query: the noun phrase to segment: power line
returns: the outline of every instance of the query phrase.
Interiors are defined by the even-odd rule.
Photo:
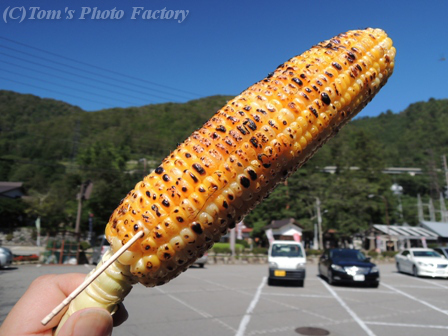
[[[60,76],[53,74],[50,77],[57,78],[75,83],[89,87],[99,90],[116,94],[122,95],[122,92],[107,89],[88,84],[84,82],[77,81],[72,79],[68,79],[67,77]],[[14,63],[3,60],[0,63],[7,64],[23,69],[46,75],[48,75],[48,73],[47,72],[34,69],[22,65],[14,64]],[[138,99],[147,103],[147,100],[142,98],[135,98]]]
[[[54,60],[49,59],[45,57],[40,56],[16,49],[2,45],[0,45],[2,48],[32,57],[65,67],[75,70],[84,72],[85,73],[95,76],[99,76],[99,77],[116,81],[116,78],[101,74],[74,66],[67,64]],[[122,83],[140,88],[142,87],[140,86],[128,81],[120,80],[120,83]],[[164,94],[167,92],[151,88],[150,90]],[[182,98],[186,98],[187,97],[183,96],[176,94],[169,94]],[[168,99],[165,96],[164,99]]]
[[[0,76],[0,79],[6,80],[12,82],[23,85],[33,87],[38,89],[55,93],[62,95],[69,96],[73,98],[79,99],[92,102],[96,104],[105,105],[109,106],[110,107],[114,107],[114,106],[109,104],[109,103],[100,102],[83,97],[81,97],[74,95],[69,94],[46,88],[41,87],[27,83],[25,83]]]
[[[61,72],[72,75],[73,76],[83,78],[92,81],[92,80],[103,84],[119,88],[120,89],[138,93],[148,96],[151,96],[163,99],[168,99],[165,97],[163,97],[145,92],[137,91],[138,90],[133,90],[108,82],[103,81],[96,79],[90,78],[90,77],[64,70],[55,68],[54,67],[43,64],[25,59],[15,56],[2,52],[0,52],[0,54],[14,59],[40,66],[56,71]],[[134,98],[141,99],[141,98],[126,94],[126,95]]]
[[[106,96],[99,94],[95,94],[91,92],[79,89],[74,88],[63,84],[56,83],[40,78],[38,78],[31,76],[5,69],[2,69],[2,71],[7,72],[24,77],[39,81],[40,82],[48,83],[52,85],[56,85],[60,87],[64,87],[65,88],[83,93],[90,95],[94,95],[96,96],[114,100],[124,102],[128,104],[134,104],[131,102],[120,99]]]
[[[189,94],[197,97],[201,97],[202,95],[192,92],[175,88],[150,81],[136,77],[125,74],[119,73],[119,72],[104,68],[74,59],[39,48],[25,44],[25,43],[20,42],[0,36],[0,40],[1,39],[39,51],[51,55],[58,57],[80,64],[88,66],[104,71],[115,74],[135,80],[162,87],[172,90]]]

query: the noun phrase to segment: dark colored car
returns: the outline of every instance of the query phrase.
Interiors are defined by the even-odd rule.
[[[367,258],[361,251],[353,249],[336,248],[325,251],[319,260],[318,267],[319,276],[320,275],[327,278],[328,283],[332,285],[336,283],[359,284],[364,284],[373,287],[379,287],[380,276],[378,267]]]

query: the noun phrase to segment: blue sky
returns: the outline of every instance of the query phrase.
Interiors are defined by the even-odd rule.
[[[139,106],[170,101],[181,102],[217,94],[236,95],[265,76],[280,64],[317,43],[347,30],[369,27],[383,28],[394,41],[397,51],[395,72],[388,84],[364,110],[360,116],[375,116],[389,109],[398,113],[412,103],[432,98],[448,98],[448,59],[448,19],[448,0],[408,1],[302,1],[250,1],[190,1],[154,0],[98,1],[66,1],[0,0],[0,89],[8,90],[61,100],[90,111],[113,107]],[[188,10],[188,14],[182,22],[172,19],[143,19],[142,14],[135,19],[131,19],[133,7],[144,7],[143,10]],[[124,11],[121,19],[91,19],[91,13],[81,20],[83,7],[105,11],[115,9]],[[32,7],[37,7],[41,10],[61,10],[61,19],[31,19]],[[22,23],[10,17],[18,17],[24,12],[13,7],[23,7],[27,11]],[[73,19],[65,18],[71,9],[73,14]]]

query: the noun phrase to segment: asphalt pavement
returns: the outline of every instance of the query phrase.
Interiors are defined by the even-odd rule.
[[[346,286],[331,286],[318,276],[316,264],[308,264],[304,288],[286,284],[267,286],[267,265],[207,265],[204,269],[192,267],[178,278],[163,286],[149,289],[137,284],[124,302],[130,316],[123,325],[114,329],[113,336],[146,335],[210,335],[214,336],[247,335],[311,335],[310,332],[327,331],[327,335],[354,336],[360,335],[395,336],[399,335],[416,336],[435,336],[448,334],[448,280],[441,279],[419,278],[397,273],[394,264],[380,264],[381,280],[379,288],[369,288]],[[33,280],[40,275],[49,273],[88,272],[92,266],[49,266],[23,265],[0,271],[0,322],[2,322],[12,307]],[[43,317],[48,312],[42,312]]]

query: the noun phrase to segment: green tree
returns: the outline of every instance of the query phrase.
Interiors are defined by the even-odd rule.
[[[80,153],[78,157],[78,162],[83,168],[83,177],[84,181],[89,180],[93,182],[93,190],[90,198],[84,205],[81,223],[83,228],[87,229],[88,217],[89,212],[94,214],[94,223],[95,229],[98,233],[103,231],[110,216],[117,206],[119,202],[134,186],[139,178],[129,174],[125,174],[124,171],[129,151],[127,148],[117,148],[109,143],[95,143]]]
[[[0,197],[0,208],[1,224],[0,229],[9,232],[11,232],[17,227],[25,225],[26,221],[26,203],[21,199],[13,199],[4,197]]]

